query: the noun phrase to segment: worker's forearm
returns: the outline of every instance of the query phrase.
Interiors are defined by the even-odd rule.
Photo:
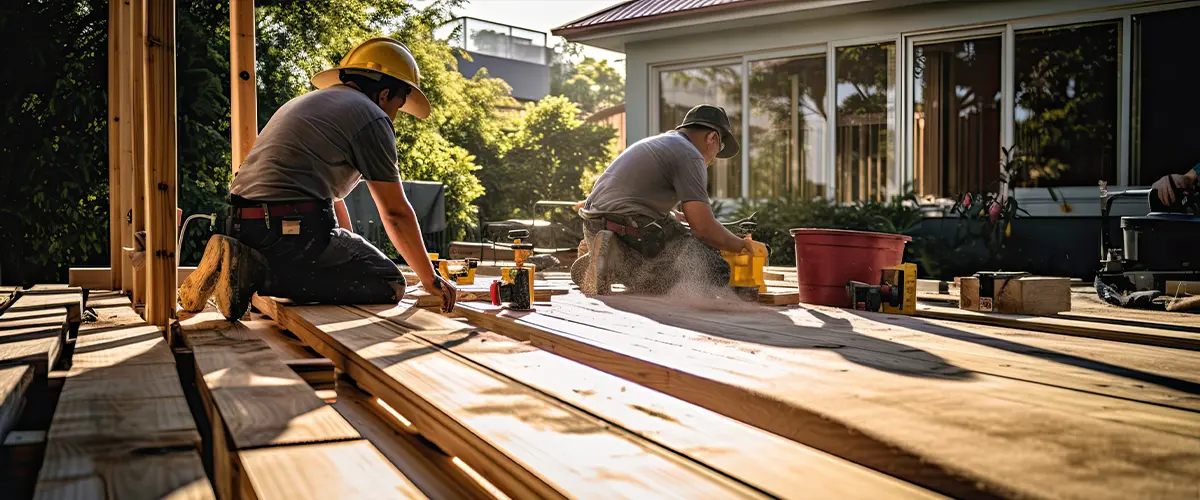
[[[433,283],[434,277],[434,270],[421,236],[420,228],[415,213],[410,212],[405,214],[381,214],[386,231],[391,241],[404,259],[417,275],[421,282],[427,284]]]
[[[740,238],[733,234],[720,224],[716,224],[715,226],[706,228],[695,233],[700,240],[711,246],[720,250],[733,251],[739,251],[743,248],[743,244]]]
[[[344,200],[338,200],[334,202],[335,216],[338,223],[339,227],[346,229],[348,231],[353,231],[352,225],[345,202]]]

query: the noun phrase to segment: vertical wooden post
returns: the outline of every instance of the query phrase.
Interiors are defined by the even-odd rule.
[[[145,131],[148,145],[146,153],[146,239],[147,247],[146,264],[148,283],[145,318],[152,325],[167,326],[174,315],[177,294],[176,279],[176,235],[177,183],[175,45],[175,0],[146,0],[145,48],[147,59],[145,86],[146,126]]]
[[[131,74],[130,113],[127,125],[131,129],[132,143],[132,175],[133,179],[132,196],[132,225],[131,229],[134,233],[145,230],[145,153],[144,80],[146,66],[144,44],[144,0],[130,0],[130,11],[128,35],[128,44],[130,48],[130,70]],[[137,304],[144,304],[147,281],[145,267],[134,270],[132,293],[132,303]]]
[[[235,175],[256,140],[257,132],[256,84],[255,61],[255,17],[253,0],[230,0],[231,123],[232,163],[232,171]]]
[[[122,245],[126,248],[135,248],[131,218],[133,209],[134,197],[133,191],[135,182],[133,173],[131,112],[132,108],[131,81],[131,49],[128,42],[131,28],[129,22],[130,0],[121,0],[120,25],[120,65],[119,70],[120,116],[123,121],[120,131],[120,160],[122,209],[121,213],[122,233]],[[133,266],[128,252],[123,252],[121,289],[127,293],[132,291],[134,280]]]
[[[124,220],[122,208],[120,159],[120,110],[121,103],[120,83],[120,50],[122,39],[121,0],[109,0],[108,47],[108,139],[109,166],[110,282],[111,290],[121,290],[123,255],[122,249]]]

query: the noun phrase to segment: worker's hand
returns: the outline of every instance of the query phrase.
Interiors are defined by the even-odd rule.
[[[743,239],[743,247],[741,252],[750,254],[756,256],[767,257],[767,249],[764,243],[755,240]]]
[[[1172,205],[1175,201],[1176,195],[1170,184],[1173,182],[1175,186],[1181,189],[1191,189],[1196,181],[1191,176],[1180,174],[1170,174],[1161,178],[1151,186],[1160,201],[1167,206]]]
[[[422,288],[431,295],[442,297],[442,313],[448,313],[453,311],[457,298],[457,290],[454,284],[436,273],[431,283],[422,282]]]

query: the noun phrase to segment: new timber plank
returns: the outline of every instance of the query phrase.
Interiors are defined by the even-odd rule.
[[[924,317],[1039,331],[1073,336],[1190,350],[1200,352],[1200,333],[1132,325],[1116,325],[1071,318],[989,313],[964,310],[952,307],[930,305],[926,303],[917,306],[917,316]]]
[[[33,382],[33,367],[29,365],[0,368],[0,443],[4,442],[9,431],[16,422],[24,405],[26,392]]]
[[[36,287],[22,292],[20,298],[6,310],[6,314],[15,312],[65,309],[68,321],[72,323],[77,323],[81,322],[82,302],[82,289],[75,287],[46,287],[40,284],[43,288]]]
[[[453,459],[427,441],[420,438],[410,426],[383,407],[379,399],[349,384],[340,384],[337,389],[337,402],[332,405],[341,414],[402,473],[430,498],[450,498],[483,500],[496,498],[492,493],[454,464]]]
[[[65,307],[45,309],[37,307],[25,307],[28,301],[34,301],[39,297],[22,295],[0,318],[0,367],[13,366],[34,365],[36,378],[43,380],[48,372],[56,365],[60,356],[68,327],[68,316]]]
[[[382,318],[369,318],[349,308],[334,306],[287,307],[257,296],[254,304],[299,335],[363,387],[406,416],[423,436],[460,458],[512,498],[613,497],[647,498],[762,497],[762,493],[596,418],[507,377],[478,367],[443,349],[405,333],[405,328]],[[410,329],[420,329],[422,320],[436,314],[415,307],[407,310],[406,326]]]
[[[200,439],[176,372],[173,359],[158,328],[146,326],[132,309],[125,297],[105,297],[88,302],[98,313],[98,320],[80,327],[76,350],[48,431],[44,461],[39,473],[35,498],[214,498],[197,449]]]
[[[708,410],[491,332],[453,332],[457,322],[444,317],[430,317],[424,327],[439,327],[431,332],[415,330],[410,333],[455,354],[591,413],[618,427],[627,430],[780,498],[931,498],[939,495],[769,433],[754,428]],[[381,305],[359,306],[366,313],[386,318],[403,318],[403,309]]]
[[[646,298],[608,296],[603,302],[571,296],[533,313],[500,312],[491,306],[464,304],[458,307],[472,322],[529,341],[533,345],[601,369],[822,450],[953,496],[999,496],[1124,498],[1130,496],[1172,496],[1193,494],[1200,485],[1193,471],[1200,466],[1200,439],[1196,438],[1197,415],[1194,411],[1162,407],[970,370],[904,340],[888,341],[900,331],[876,338],[867,331],[846,331],[850,321],[817,311],[823,327],[800,326],[782,310],[743,304],[715,305],[706,311]],[[1160,418],[1183,425],[1181,430],[1143,425]],[[984,357],[969,358],[982,366]],[[1004,369],[1003,359],[991,364]]]
[[[184,333],[186,340],[193,351],[198,375],[203,378],[204,390],[209,392],[227,427],[236,450],[275,445],[356,439],[361,437],[334,409],[318,399],[310,386],[297,374],[285,365],[263,341],[252,338],[238,338],[238,331],[245,328],[235,322],[226,329]]]
[[[241,452],[240,456],[249,483],[261,500],[327,499],[331,498],[372,500],[390,498],[403,498],[422,499],[426,497],[373,446],[364,439],[345,442],[262,448]]]

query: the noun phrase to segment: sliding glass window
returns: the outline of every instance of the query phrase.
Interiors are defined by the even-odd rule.
[[[1022,187],[1096,186],[1100,179],[1116,185],[1118,170],[1117,144],[1118,138],[1121,21],[1107,21],[1089,24],[1055,27],[1016,32],[1015,41],[1015,144],[1028,166],[1015,182]]]
[[[999,188],[999,170],[1001,114],[1001,37],[997,35],[982,38],[913,44],[913,108],[912,125],[913,143],[914,189],[921,197],[956,198],[966,191],[996,192]]]
[[[680,124],[688,110],[699,104],[710,104],[724,108],[730,120],[732,132],[740,138],[742,128],[741,121],[742,113],[741,98],[742,72],[740,63],[659,72],[659,132],[671,131]],[[710,197],[717,199],[728,199],[741,198],[741,154],[732,158],[716,160],[709,170],[708,180]]]
[[[836,201],[843,202],[866,200],[884,200],[891,194],[897,193],[903,184],[896,166],[893,150],[896,56],[895,42],[836,48],[836,120],[834,185]]]
[[[1193,88],[1200,80],[1200,65],[1196,64],[1195,54],[1198,44],[1195,31],[1200,25],[1200,6],[1134,16],[1134,40],[1131,149],[1132,183],[1146,187],[1168,173],[1182,173],[1200,161],[1200,93]]]
[[[748,82],[750,107],[749,130],[750,197],[757,199],[782,197],[791,195],[808,199],[825,196],[826,182],[822,171],[826,156],[826,89],[827,85],[826,56],[818,55],[785,58],[751,62]]]

